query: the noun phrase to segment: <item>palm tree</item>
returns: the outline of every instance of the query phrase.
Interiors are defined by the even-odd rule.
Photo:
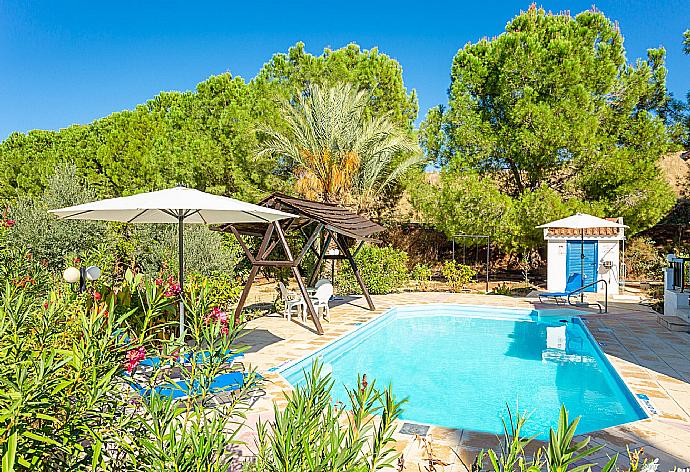
[[[387,116],[367,117],[366,108],[371,96],[365,91],[358,90],[349,83],[330,88],[311,85],[293,101],[280,101],[280,110],[284,123],[284,130],[268,127],[260,128],[265,137],[260,144],[258,155],[271,155],[286,159],[297,179],[295,187],[300,194],[307,198],[353,205],[360,209],[374,202],[409,169],[423,161],[423,156],[416,142]]]

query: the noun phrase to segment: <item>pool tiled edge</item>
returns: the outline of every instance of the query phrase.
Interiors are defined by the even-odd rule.
[[[646,453],[660,458],[662,467],[690,466],[690,363],[684,364],[683,359],[690,359],[690,336],[668,332],[656,324],[653,314],[645,307],[637,305],[611,304],[611,313],[607,315],[586,314],[586,326],[609,362],[642,407],[649,401],[658,414],[649,418],[591,433],[594,442],[604,445],[601,454],[625,453],[626,444],[632,447],[645,446]],[[284,368],[292,362],[314,353],[378,317],[394,306],[445,303],[506,306],[526,309],[535,307],[535,300],[493,296],[439,293],[406,293],[373,297],[378,309],[372,312],[367,310],[357,301],[332,308],[332,322],[323,324],[327,334],[318,336],[296,323],[289,323],[280,317],[265,317],[250,322],[250,327],[257,330],[258,336],[249,335],[244,341],[251,345],[253,336],[265,347],[247,355],[248,360],[266,375],[266,395],[256,406],[260,415],[271,415],[273,400],[280,406],[285,404],[282,393],[291,388],[275,367]],[[452,450],[464,457],[469,457],[480,448],[496,446],[496,435],[470,431],[456,430],[430,425],[428,435],[434,440],[434,449],[441,460],[450,461],[447,471],[463,470]],[[404,455],[410,470],[417,470],[417,464],[424,464],[424,452],[410,435],[396,433],[397,447]],[[260,338],[270,336],[278,340],[269,344]],[[660,361],[662,353],[670,352],[666,364]],[[682,371],[684,365],[688,365],[688,372]],[[647,400],[642,400],[639,395],[645,396]]]

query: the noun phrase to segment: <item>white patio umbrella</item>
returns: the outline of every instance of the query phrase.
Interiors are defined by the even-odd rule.
[[[184,281],[183,232],[185,223],[207,224],[234,223],[268,223],[282,219],[295,217],[295,215],[222,196],[215,195],[184,187],[180,186],[170,189],[138,194],[126,197],[112,198],[60,209],[48,210],[60,219],[99,220],[132,223],[177,223],[179,240],[179,287],[183,288]],[[180,333],[184,333],[184,304],[180,300]]]
[[[538,226],[535,228],[560,228],[579,229],[581,233],[581,275],[584,283],[584,234],[586,229],[597,228],[628,228],[626,225],[587,214],[583,213],[577,213],[571,216]],[[581,302],[583,299],[584,295],[581,291]]]

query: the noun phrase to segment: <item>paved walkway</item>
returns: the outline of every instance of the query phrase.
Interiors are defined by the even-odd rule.
[[[602,465],[611,454],[620,453],[619,466],[627,466],[626,447],[635,448],[644,447],[646,455],[660,460],[659,472],[690,465],[690,334],[668,331],[656,322],[656,314],[649,308],[638,304],[609,303],[610,314],[587,314],[587,325],[615,368],[634,394],[646,394],[657,413],[647,419],[591,433],[594,442],[606,446],[593,458]],[[406,293],[373,297],[377,310],[369,312],[363,299],[351,297],[331,309],[331,322],[324,323],[325,335],[318,336],[311,325],[302,325],[298,320],[290,322],[276,314],[251,321],[248,326],[251,331],[241,340],[252,347],[246,356],[248,362],[266,376],[265,396],[257,402],[248,423],[258,417],[271,417],[274,401],[280,406],[285,404],[282,392],[290,389],[290,385],[279,375],[268,370],[285,362],[301,358],[355,329],[358,324],[379,315],[391,307],[408,304],[452,303],[523,307],[550,308],[554,305],[541,305],[534,299],[487,295],[435,293]],[[424,439],[431,442],[435,458],[449,464],[432,470],[465,471],[455,455],[460,455],[468,465],[480,449],[497,446],[496,435],[466,430],[456,430],[432,426]],[[405,470],[426,470],[428,454],[418,438],[397,431],[395,435],[398,449],[405,459]],[[244,432],[243,437],[251,442],[251,433]]]

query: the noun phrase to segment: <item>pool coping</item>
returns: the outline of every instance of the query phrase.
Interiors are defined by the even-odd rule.
[[[543,309],[515,307],[507,307],[454,303],[433,303],[431,304],[412,304],[396,305],[388,308],[364,322],[360,323],[352,330],[332,340],[315,350],[300,357],[282,363],[269,369],[273,373],[278,375],[293,388],[294,387],[283,373],[310,358],[314,359],[337,347],[338,344],[345,342],[349,338],[355,339],[373,327],[398,314],[398,310],[402,309],[406,311],[421,308],[428,310],[438,307],[448,308],[452,307],[486,309],[499,309],[503,311],[513,311],[517,314],[525,314],[525,318],[516,318],[497,316],[492,316],[482,313],[475,316],[462,313],[453,316],[464,318],[475,318],[512,321],[537,322],[539,318],[544,316],[563,317],[568,317],[582,328],[589,341],[613,380],[621,389],[629,403],[641,418],[609,426],[615,427],[647,420],[657,412],[647,397],[645,404],[639,394],[635,394],[632,387],[617,370],[592,334],[582,316],[591,314],[581,310],[569,308]],[[408,419],[400,419],[404,423],[411,423],[430,426],[435,426],[452,430],[460,430],[465,428],[454,428]],[[589,435],[602,429],[578,434]],[[496,434],[488,431],[476,431],[483,434]],[[549,311],[560,312],[549,315],[543,313]]]
[[[626,447],[644,447],[649,456],[660,458],[662,467],[690,466],[690,409],[686,400],[690,397],[690,376],[673,358],[664,369],[640,356],[665,356],[668,349],[687,358],[688,336],[663,330],[656,323],[656,316],[650,308],[629,302],[609,302],[609,314],[600,315],[593,311],[578,309],[578,316],[612,368],[645,414],[650,415],[638,393],[648,392],[657,411],[647,418],[585,434],[592,438],[592,443],[604,446],[595,461],[600,462],[614,454],[626,455]],[[249,330],[259,329],[256,340],[264,342],[248,360],[266,374],[266,395],[256,410],[257,416],[271,415],[275,406],[282,408],[286,403],[283,393],[292,390],[291,386],[276,370],[315,353],[367,323],[378,319],[393,307],[440,304],[535,310],[562,311],[562,307],[542,304],[531,298],[442,292],[410,292],[373,297],[378,309],[369,311],[361,299],[353,298],[331,308],[331,322],[324,325],[325,335],[319,336],[309,330],[309,326],[294,319],[291,324],[277,314],[250,321]],[[456,461],[446,472],[465,470],[448,451],[452,449],[466,454],[498,445],[496,434],[431,426],[429,436],[450,462]],[[395,435],[397,452],[404,453],[406,461],[424,466],[428,464],[414,438],[400,434],[397,426]],[[669,365],[677,371],[668,371]]]

